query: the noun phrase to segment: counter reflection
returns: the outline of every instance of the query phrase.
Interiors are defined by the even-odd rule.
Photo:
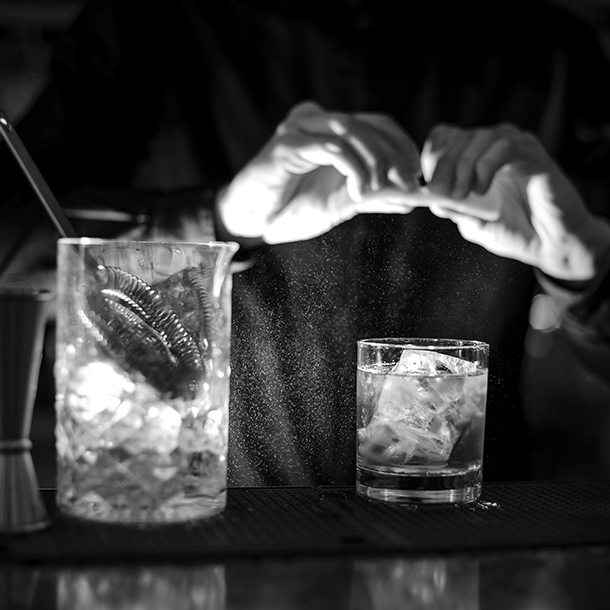
[[[165,610],[170,609],[225,610],[226,588],[224,567],[216,565],[197,566],[180,565],[176,566],[153,566],[145,567],[115,566],[111,569],[100,567],[88,569],[64,569],[57,576],[57,610],[103,610],[107,609],[118,610],[122,609]]]
[[[0,608],[5,609],[19,608],[25,610],[36,607],[36,605],[40,591],[39,583],[41,576],[41,570],[24,567],[1,566],[0,569]]]
[[[218,564],[135,565],[106,563],[76,566],[26,565],[0,565],[0,610],[56,609],[67,610],[91,609],[138,609],[267,610],[391,610],[406,608],[410,610],[514,610],[580,610],[584,608],[607,609],[610,596],[610,549],[596,548],[490,552],[477,555],[403,556],[235,559]]]
[[[403,607],[412,610],[436,609],[469,610],[479,610],[479,560],[475,558],[447,559],[408,559],[365,560],[355,562],[355,577],[353,583],[350,610],[392,610]]]

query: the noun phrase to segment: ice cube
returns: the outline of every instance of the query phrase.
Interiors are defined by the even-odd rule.
[[[400,360],[394,367],[392,372],[396,374],[411,375],[425,375],[432,376],[453,373],[464,375],[471,375],[477,372],[476,363],[471,362],[463,359],[432,351],[424,350],[405,349],[402,353]]]
[[[409,463],[423,462],[430,465],[440,466],[445,464],[450,454],[456,439],[451,427],[447,422],[437,420],[430,430],[412,427],[403,421],[392,421],[376,416],[367,427],[359,430],[359,451],[361,455],[368,463],[388,466],[405,465]]]
[[[444,465],[447,461],[458,437],[451,425],[446,421],[440,421],[437,429],[433,431],[412,430],[417,440],[416,448],[412,456],[412,463],[419,462],[437,466]]]
[[[133,391],[135,385],[129,378],[112,364],[101,362],[91,362],[84,366],[79,367],[69,381],[66,393],[67,406],[73,409],[83,422],[88,422],[96,418],[105,411],[113,412],[120,403],[122,395]]]
[[[437,371],[434,357],[430,357],[430,353],[422,351],[404,350],[401,355],[400,361],[393,368],[391,373],[406,375],[434,375]]]
[[[359,451],[362,457],[370,464],[387,465],[402,465],[407,463],[415,451],[417,444],[417,439],[413,437],[408,428],[398,423],[385,420],[373,420],[367,427],[358,430],[359,442]]]
[[[428,407],[427,392],[418,378],[392,374],[386,376],[379,395],[376,412],[391,420],[401,420],[408,418],[411,423],[417,427],[426,428],[431,417]]]
[[[224,429],[225,421],[222,411],[219,409],[213,409],[206,414],[194,417],[189,415],[184,418],[178,437],[178,444],[181,450],[186,454],[196,452],[207,451],[214,454],[222,454],[224,450],[225,438],[223,433]]]
[[[132,455],[136,455],[145,452],[152,452],[165,455],[169,455],[178,445],[178,437],[181,424],[181,416],[170,406],[160,402],[156,405],[148,407],[146,416],[140,424],[134,428],[132,434],[123,443],[123,449]]]
[[[113,415],[110,425],[98,431],[103,435],[103,440],[107,447],[112,448],[121,446],[128,439],[144,426],[147,413],[147,408],[138,404],[130,399],[126,398],[120,405]]]
[[[475,363],[443,354],[421,350],[404,350],[400,360],[385,379],[379,398],[378,410],[389,414],[394,412],[398,418],[401,411],[411,424],[418,428],[427,428],[431,418],[455,406],[462,400],[465,380],[463,376],[472,375],[477,371]]]

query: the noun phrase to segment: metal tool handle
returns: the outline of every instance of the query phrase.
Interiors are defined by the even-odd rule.
[[[4,112],[0,111],[0,132],[2,136],[19,165],[62,237],[79,237],[68,219],[36,165]]]

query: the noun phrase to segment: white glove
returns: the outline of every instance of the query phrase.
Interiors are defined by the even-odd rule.
[[[437,202],[431,202],[430,208],[437,216],[454,220],[464,238],[496,254],[526,263],[559,280],[580,281],[592,279],[601,266],[610,245],[610,226],[609,221],[590,213],[573,185],[547,153],[536,137],[511,125],[503,124],[493,127],[467,130],[448,125],[439,125],[433,129],[423,148],[421,165],[430,193],[439,198]],[[488,215],[481,214],[481,202]]]
[[[304,102],[295,107],[261,151],[217,197],[217,215],[228,234],[235,238],[257,238],[269,243],[289,242],[312,238],[322,234],[359,213],[372,212],[408,212],[413,208],[404,201],[403,194],[417,189],[417,179],[421,174],[418,150],[411,139],[394,120],[384,115],[371,113],[349,114],[325,111],[313,102]]]

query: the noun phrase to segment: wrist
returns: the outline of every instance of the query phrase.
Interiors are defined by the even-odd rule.
[[[224,220],[223,214],[224,206],[227,197],[228,185],[225,185],[218,189],[215,200],[214,211],[214,227],[216,239],[220,241],[234,241],[238,243],[241,251],[253,248],[263,243],[262,237],[248,237],[233,233],[227,226]]]
[[[543,269],[539,270],[549,281],[561,288],[576,294],[585,292],[595,283],[602,269],[607,266],[607,261],[610,255],[610,222],[603,217],[592,215],[587,215],[586,220],[572,233],[578,245],[572,249],[572,253],[563,260],[570,262],[567,266],[571,272],[564,275]]]
[[[592,274],[591,281],[594,280],[603,268],[610,253],[610,223],[606,218],[595,215],[588,216],[587,226],[582,235],[582,241],[585,247],[590,254],[591,258]]]

